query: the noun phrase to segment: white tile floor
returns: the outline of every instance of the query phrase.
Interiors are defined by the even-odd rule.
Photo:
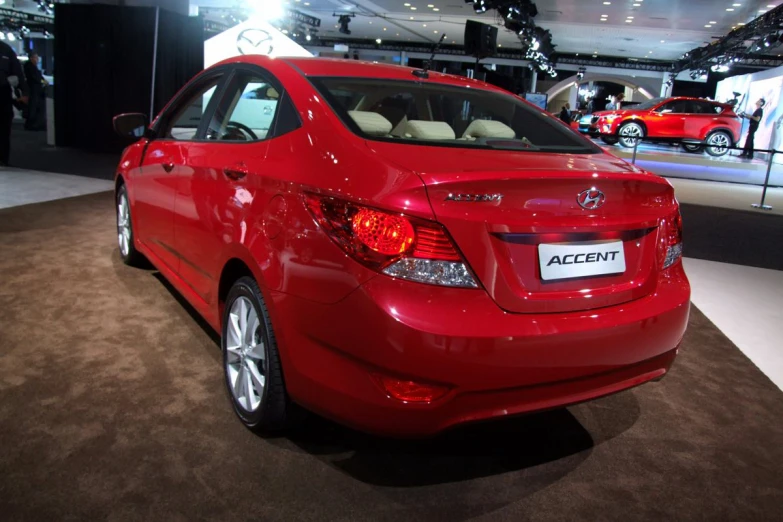
[[[71,175],[57,174],[0,167],[0,208],[6,208],[21,205],[89,194],[99,192],[113,190],[113,182]]]
[[[693,288],[693,303],[763,371],[777,386],[783,389],[783,272],[691,259],[685,259],[684,264]],[[20,205],[113,190],[113,182],[75,176],[9,169],[1,169],[0,174],[0,209]],[[748,210],[760,195],[760,188],[751,186],[679,179],[671,179],[678,197],[681,202]],[[773,213],[783,214],[783,189],[776,189],[769,194],[769,201],[774,207]]]
[[[684,266],[692,286],[692,302],[779,387],[783,390],[783,271],[769,270],[694,259],[684,259]]]

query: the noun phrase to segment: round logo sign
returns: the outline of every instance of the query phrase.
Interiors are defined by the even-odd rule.
[[[272,36],[266,31],[259,29],[250,28],[241,31],[237,37],[237,48],[239,53],[243,55],[257,54],[264,55],[270,55],[274,49]]]

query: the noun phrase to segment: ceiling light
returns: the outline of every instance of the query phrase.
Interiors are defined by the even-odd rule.
[[[628,19],[634,19],[634,16],[627,16]]]
[[[739,7],[742,5],[739,3],[733,3],[735,4],[731,4],[735,7]]]
[[[709,24],[707,24],[703,27],[707,28],[711,28],[713,26]]]
[[[770,9],[775,7],[775,5],[771,4],[767,5],[767,8],[771,8]]]
[[[405,8],[406,7],[410,7],[412,5],[409,3],[404,3]]]
[[[423,27],[427,27],[427,24],[423,24]]]
[[[439,12],[440,9],[438,8],[433,8],[433,11],[438,12]]]
[[[605,22],[608,20],[606,19],[600,19],[601,22]]]
[[[593,54],[592,56],[593,58],[597,58],[599,56],[597,54]]]
[[[715,21],[711,21],[708,23],[713,24],[717,24],[717,22]]]
[[[665,43],[665,40],[661,40],[660,43]]]
[[[310,6],[310,2],[305,2],[304,5],[306,6]]]
[[[631,23],[634,21],[630,19],[628,19],[627,18],[626,23]]]
[[[731,8],[727,8],[726,11],[731,12],[732,12],[736,9]]]
[[[642,5],[638,3],[636,3],[632,5],[634,6],[632,7],[639,7]]]
[[[387,28],[385,27],[384,26],[383,31],[387,31]]]
[[[379,38],[375,40],[377,42],[375,43],[380,45],[382,42],[383,41]]]
[[[611,5],[611,2],[609,1],[605,1],[604,0],[603,5]]]
[[[414,17],[412,16],[411,15],[410,20],[414,20]]]
[[[410,9],[415,11],[416,10],[418,9],[415,7],[410,7]]]
[[[436,7],[432,4],[428,4],[427,7],[429,8],[433,8]]]

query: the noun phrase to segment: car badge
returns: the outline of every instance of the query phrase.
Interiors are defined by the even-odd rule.
[[[577,196],[577,202],[583,209],[590,210],[598,209],[604,205],[606,198],[605,194],[601,191],[594,187],[580,192]]]
[[[249,55],[253,54],[270,55],[274,49],[272,36],[267,32],[261,29],[249,28],[240,32],[237,38],[237,50],[242,55]]]

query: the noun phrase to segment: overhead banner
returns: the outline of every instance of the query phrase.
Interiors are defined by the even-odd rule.
[[[261,18],[251,18],[246,21],[215,36],[205,41],[204,58],[205,68],[226,59],[243,55],[254,55],[258,54],[273,57],[309,57],[313,55],[303,47]]]

